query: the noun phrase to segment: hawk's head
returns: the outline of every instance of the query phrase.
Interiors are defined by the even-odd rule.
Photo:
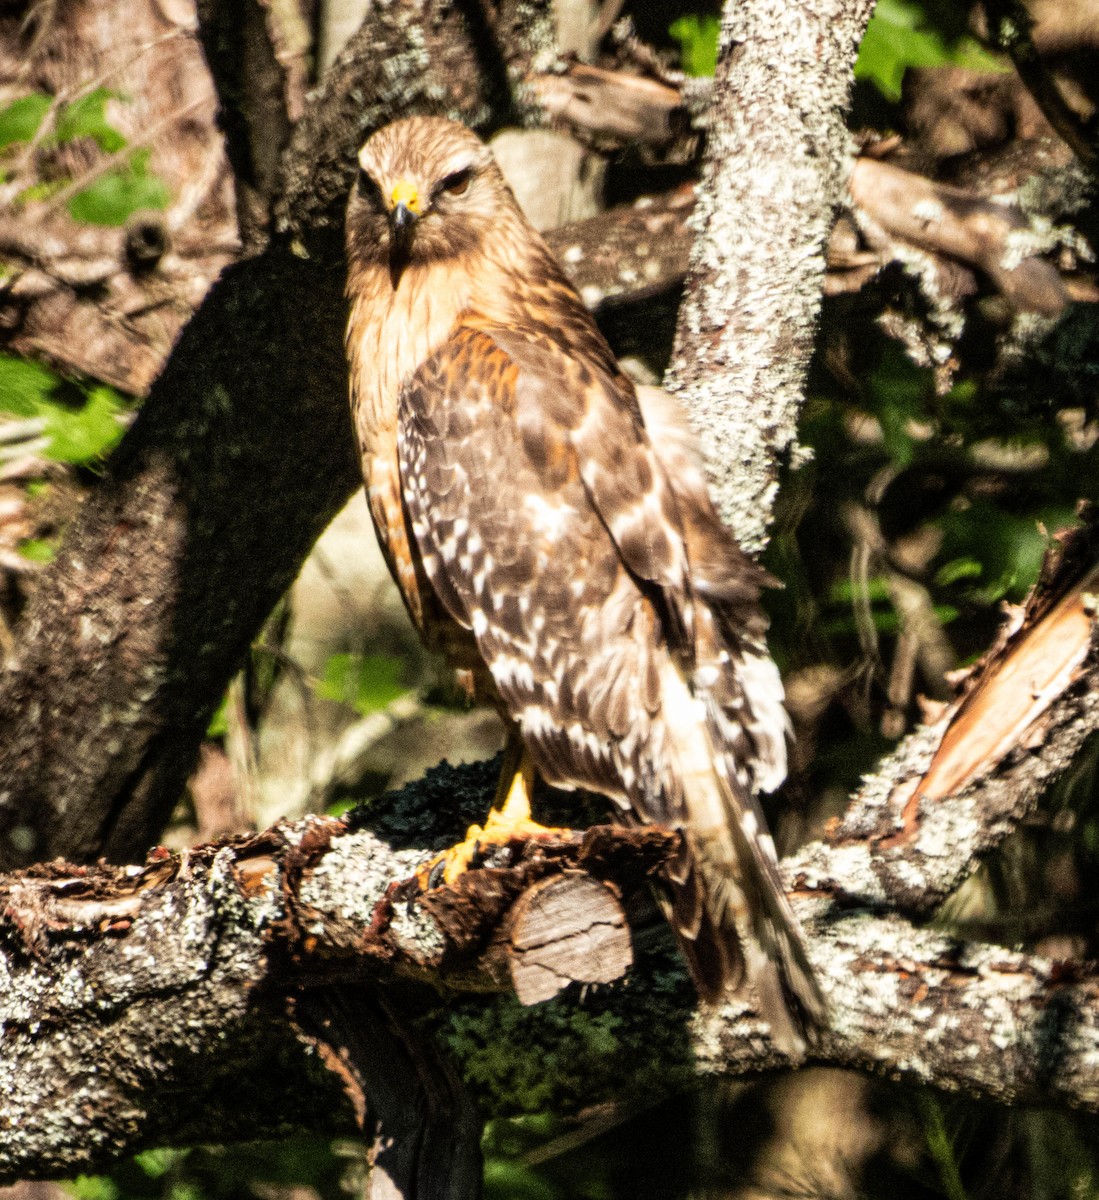
[[[501,215],[519,212],[487,146],[464,126],[444,118],[414,117],[391,123],[374,134],[360,150],[358,177],[349,202],[347,228],[349,256],[354,260],[388,264],[395,279],[407,265],[461,258],[482,246],[487,239],[500,231]]]

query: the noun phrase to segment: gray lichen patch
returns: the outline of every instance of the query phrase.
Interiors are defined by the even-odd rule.
[[[320,861],[304,875],[299,892],[301,903],[319,912],[365,927],[369,925],[378,904],[393,881],[411,875],[424,858],[423,852],[412,850],[395,852],[383,841],[368,831],[358,830],[334,838]]]
[[[823,250],[834,212],[842,197],[852,154],[842,119],[850,81],[849,57],[868,19],[871,4],[817,5],[810,10],[774,0],[726,10],[715,88],[717,109],[695,218],[701,231],[694,248],[669,387],[682,395],[698,429],[704,430],[710,477],[719,509],[745,548],[758,551],[765,543],[776,489],[778,461],[796,448],[797,423],[825,277]]]

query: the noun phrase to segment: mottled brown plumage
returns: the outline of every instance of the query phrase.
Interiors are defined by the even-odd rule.
[[[670,877],[670,913],[703,998],[714,1000],[749,977],[778,1041],[796,1053],[804,1030],[822,1024],[825,1010],[776,870],[774,851],[753,791],[778,785],[785,773],[786,723],[777,673],[765,650],[758,592],[767,577],[740,550],[715,515],[685,422],[664,393],[638,395],[546,246],[524,218],[485,145],[461,126],[438,118],[413,118],[385,127],[364,146],[347,220],[352,401],[373,519],[408,609],[428,643],[443,650],[515,722],[540,773],[555,786],[598,790],[614,800],[623,819],[656,822],[683,831],[683,852]]]

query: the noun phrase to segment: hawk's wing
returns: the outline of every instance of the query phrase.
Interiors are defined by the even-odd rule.
[[[797,1021],[782,998],[791,993],[815,1017],[821,1004],[775,866],[773,848],[750,787],[757,759],[783,741],[784,725],[768,739],[754,736],[750,691],[763,671],[765,705],[781,694],[777,671],[757,646],[739,643],[738,613],[753,638],[763,631],[755,605],[761,572],[727,547],[712,508],[694,512],[699,497],[674,488],[648,438],[632,387],[589,361],[566,354],[546,333],[462,325],[401,390],[397,441],[403,494],[426,574],[453,617],[472,630],[490,673],[540,772],[551,783],[601,790],[640,818],[684,831],[685,859],[672,873],[678,888],[673,913],[704,993],[714,997],[739,973],[738,931],[775,1036],[797,1045]],[[703,947],[712,942],[721,961],[707,965]]]
[[[689,654],[692,613],[687,559],[674,496],[648,442],[633,394],[616,390],[605,373],[568,357],[549,340],[465,327],[421,367],[402,393],[398,436],[402,486],[426,573],[453,616],[473,631],[500,693],[550,782],[609,790],[624,802],[621,751],[639,752],[638,714],[646,725],[661,707],[659,667],[669,639],[677,653]],[[677,824],[681,813],[643,810],[643,818]]]
[[[765,625],[757,602],[766,574],[743,554],[711,508],[700,466],[692,459],[667,399],[648,397],[644,413],[662,442],[659,458],[645,431],[640,408],[630,385],[595,365],[569,356],[545,335],[469,326],[460,329],[411,379],[400,402],[399,431],[402,486],[426,572],[450,614],[476,634],[488,666],[501,654],[496,683],[513,716],[534,703],[554,714],[553,685],[569,666],[561,716],[592,696],[615,702],[611,727],[619,729],[628,682],[650,712],[659,701],[651,675],[655,670],[650,638],[660,642],[690,671],[721,645],[740,659],[741,670],[723,670],[714,682],[717,705],[729,713],[729,747],[748,782],[773,789],[785,774],[785,717],[781,709],[781,688],[762,643]],[[550,696],[509,682],[507,666],[516,653],[551,681]],[[613,668],[616,653],[630,664],[619,688],[607,676],[576,678]],[[600,787],[595,779],[545,772],[555,782]],[[754,723],[750,695],[764,708]],[[670,820],[671,814],[645,813],[647,819]]]

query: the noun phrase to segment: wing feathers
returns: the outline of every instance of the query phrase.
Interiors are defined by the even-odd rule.
[[[669,870],[672,916],[703,997],[714,999],[748,973],[778,1040],[794,1054],[804,1047],[801,1029],[821,1019],[824,1009],[775,867],[773,849],[751,792],[753,782],[776,783],[785,771],[785,726],[778,675],[761,646],[764,622],[756,603],[765,575],[746,561],[712,512],[697,464],[671,475],[655,452],[630,386],[527,331],[460,327],[401,392],[398,449],[405,500],[428,575],[450,613],[470,626],[503,702],[548,782],[603,791],[641,819],[682,830],[683,858]],[[667,442],[685,455],[686,440]]]

